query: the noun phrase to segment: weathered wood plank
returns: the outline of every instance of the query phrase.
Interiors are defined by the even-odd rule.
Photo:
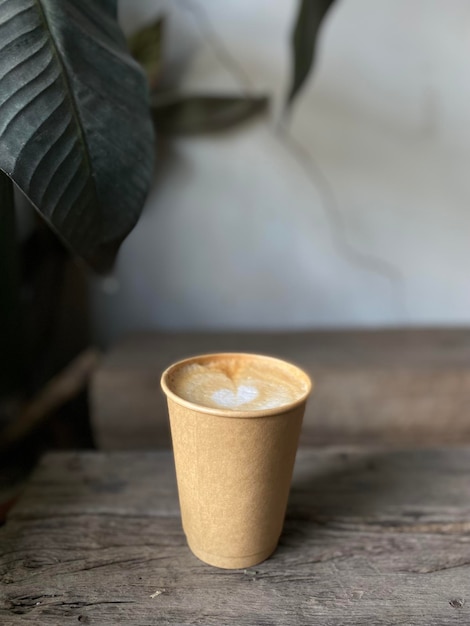
[[[448,330],[352,331],[267,333],[149,333],[131,336],[118,345],[107,355],[93,380],[91,394],[92,419],[96,442],[101,449],[122,449],[168,447],[170,443],[165,400],[159,389],[160,374],[172,361],[194,354],[219,351],[244,351],[271,354],[296,362],[312,375],[316,383],[316,390],[307,407],[301,441],[302,445],[349,444],[436,445],[470,443],[470,330]]]
[[[354,518],[366,510],[376,518],[388,511],[389,517],[398,506],[398,520],[403,517],[405,509],[420,510],[420,520],[433,519],[450,511],[453,521],[470,518],[470,448],[465,448],[389,451],[384,448],[340,448],[323,449],[307,448],[298,449],[289,506],[291,510],[304,506],[310,513],[320,511],[322,515],[333,515],[339,520]],[[179,516],[172,452],[120,452],[104,453],[85,451],[55,453],[44,457],[26,487],[21,498],[9,515],[10,520],[57,515],[116,514],[122,515]]]
[[[66,453],[46,456],[0,533],[0,623],[6,626],[88,624],[175,624],[304,625],[397,624],[436,626],[470,623],[470,449],[410,451],[300,449],[285,528],[277,553],[271,559],[251,570],[223,571],[200,563],[187,549],[179,520],[172,458],[169,453]]]

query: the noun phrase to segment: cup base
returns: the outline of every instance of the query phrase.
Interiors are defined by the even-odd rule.
[[[244,569],[261,563],[273,554],[277,547],[277,543],[268,549],[255,554],[244,556],[228,556],[213,554],[200,549],[190,543],[190,542],[187,538],[187,542],[190,549],[195,556],[205,563],[219,568],[228,569]]]

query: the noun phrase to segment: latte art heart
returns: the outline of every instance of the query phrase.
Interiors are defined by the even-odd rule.
[[[230,388],[223,388],[216,391],[212,394],[212,400],[217,404],[223,407],[230,408],[235,408],[251,402],[257,398],[259,394],[258,390],[256,387],[248,385],[239,385],[235,394]]]
[[[230,410],[244,412],[267,410],[284,406],[294,401],[307,390],[308,382],[298,375],[292,366],[268,357],[261,357],[254,355],[227,354],[213,357],[209,355],[196,358],[178,368],[173,375],[170,382],[172,391],[178,396],[192,403],[206,407],[218,409],[223,413]]]

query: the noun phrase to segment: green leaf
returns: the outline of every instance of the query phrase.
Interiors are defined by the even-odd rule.
[[[143,28],[137,32],[128,39],[128,46],[133,57],[141,64],[145,71],[151,92],[156,89],[160,77],[162,65],[162,50],[164,30],[164,18],[159,18],[153,23]]]
[[[269,100],[266,96],[229,96],[207,95],[190,95],[172,94],[154,98],[152,102],[152,111],[154,123],[157,130],[163,134],[176,135],[193,135],[220,131],[224,131],[265,112],[268,108]]]
[[[300,0],[299,9],[292,37],[293,74],[292,81],[288,97],[288,106],[292,103],[308,76],[314,61],[317,35],[323,20],[334,0]]]
[[[109,268],[120,243],[138,220],[153,172],[153,131],[148,104],[148,88],[141,69],[128,53],[125,39],[116,22],[116,0],[0,0],[0,169],[7,173],[28,197],[47,222],[75,254],[83,258],[97,269]]]

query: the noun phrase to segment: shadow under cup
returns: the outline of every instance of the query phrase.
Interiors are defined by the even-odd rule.
[[[229,569],[246,568],[259,563],[269,557],[275,550],[282,530],[296,453],[306,402],[312,387],[309,377],[299,368],[287,362],[267,356],[233,353],[222,353],[189,358],[174,364],[162,374],[161,385],[167,397],[183,528],[190,548],[199,559],[211,565]],[[256,410],[242,410],[211,408],[195,404],[176,395],[171,387],[171,383],[180,368],[195,363],[203,364],[226,359],[255,360],[268,371],[274,367],[283,370],[289,379],[296,378],[302,391],[294,401],[276,408]]]

